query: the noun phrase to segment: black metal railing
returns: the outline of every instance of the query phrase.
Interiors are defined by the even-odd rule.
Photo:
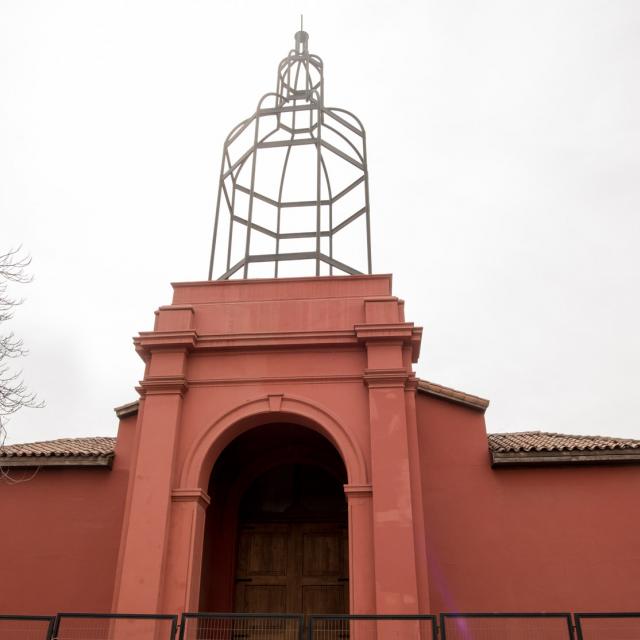
[[[54,623],[54,616],[0,615],[0,640],[47,640],[51,637]]]
[[[578,613],[574,614],[576,631],[578,640],[636,640],[640,638],[640,612],[638,613]]]
[[[55,616],[0,615],[0,640],[640,640],[640,612],[566,613],[448,613],[436,615],[329,615],[210,613],[183,613],[178,624],[178,615],[71,613],[60,613]]]
[[[573,628],[571,614],[567,613],[441,613],[440,618],[440,636],[442,640],[573,640]]]
[[[437,619],[435,615],[312,615],[308,617],[307,630],[307,640],[437,640]]]
[[[259,614],[247,613],[243,614],[203,613],[184,613],[181,619],[179,640],[302,640],[304,616],[300,614]]]
[[[174,640],[177,632],[177,615],[131,614],[64,613],[60,613],[56,616],[52,631],[51,640]]]

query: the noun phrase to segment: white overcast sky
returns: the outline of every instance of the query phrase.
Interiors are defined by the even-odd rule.
[[[170,282],[205,278],[221,148],[229,129],[252,112],[260,95],[274,89],[277,62],[290,50],[302,11],[312,50],[324,59],[326,104],[351,109],[367,128],[371,186],[374,271],[394,273],[394,292],[406,300],[407,319],[424,327],[422,354],[416,370],[421,377],[489,398],[488,431],[530,430],[640,437],[640,2],[636,0],[256,1],[0,0],[0,250],[21,244],[33,257],[34,282],[13,292],[27,298],[11,325],[31,350],[21,365],[28,384],[47,402],[44,409],[22,411],[8,424],[9,442],[116,433],[114,406],[134,400],[143,368],[132,347],[132,335],[152,327],[154,309],[171,301]]]

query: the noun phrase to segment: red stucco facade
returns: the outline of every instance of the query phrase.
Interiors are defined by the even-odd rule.
[[[494,469],[490,464],[483,411],[478,406],[420,391],[411,366],[419,356],[421,331],[405,320],[402,301],[392,295],[390,276],[353,276],[176,284],[173,303],[157,311],[154,330],[136,337],[136,347],[146,364],[138,412],[121,420],[113,468],[44,468],[24,484],[0,484],[3,521],[3,561],[0,565],[0,607],[4,613],[54,613],[62,610],[140,613],[198,611],[205,601],[223,606],[233,587],[234,534],[228,533],[229,544],[210,543],[211,516],[222,497],[212,490],[212,472],[226,449],[242,435],[281,425],[309,430],[334,450],[344,466],[348,519],[349,609],[351,613],[407,613],[451,611],[496,611],[637,610],[640,599],[640,513],[635,507],[640,490],[640,465],[618,464]],[[285,437],[271,439],[267,465],[258,456],[237,463],[237,492],[271,466],[285,462],[287,454],[304,463],[318,448],[301,442],[289,447]]]

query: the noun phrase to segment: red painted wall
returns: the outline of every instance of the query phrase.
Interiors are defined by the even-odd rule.
[[[148,361],[139,415],[122,420],[113,469],[42,469],[31,481],[16,485],[0,483],[0,613],[54,613],[61,610],[153,612],[197,608],[208,492],[211,466],[231,441],[249,429],[277,421],[308,426],[333,442],[342,454],[348,476],[352,611],[406,612],[415,610],[448,611],[637,610],[640,599],[640,465],[491,469],[483,412],[413,390],[412,353],[416,355],[420,332],[404,322],[401,302],[391,296],[389,276],[176,284],[174,304],[158,311],[155,331],[142,334],[136,344]]]
[[[479,411],[419,393],[417,403],[426,523],[426,532],[432,608],[436,611],[636,611],[640,600],[640,523],[640,465],[577,466],[495,469],[490,466],[483,415]]]
[[[128,476],[131,443],[136,421],[134,416],[121,422],[119,437],[113,468],[43,468],[29,481],[17,484],[0,481],[0,519],[2,523],[0,537],[0,614],[39,614],[48,615],[61,611],[110,612],[113,593],[114,579]],[[16,470],[13,476],[27,476],[33,472]]]

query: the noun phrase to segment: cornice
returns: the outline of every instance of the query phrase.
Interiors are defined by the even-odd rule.
[[[155,351],[190,351],[196,347],[198,336],[196,332],[192,330],[185,331],[176,331],[172,332],[158,331],[141,332],[138,336],[133,339],[136,350],[142,359],[147,362],[149,354]]]
[[[281,332],[262,332],[239,334],[211,334],[198,336],[197,345],[197,350],[234,349],[263,349],[314,346],[355,346],[358,342],[353,330],[336,330],[331,331]]]
[[[401,368],[395,369],[366,369],[363,375],[363,379],[366,385],[370,388],[404,388],[412,374],[405,369]]]
[[[372,343],[398,343],[411,346],[412,354],[412,361],[416,362],[419,358],[422,329],[421,327],[417,327],[412,323],[393,323],[389,324],[365,324],[355,325],[354,329],[359,342]]]
[[[149,376],[142,380],[138,388],[138,392],[142,395],[155,395],[178,394],[182,396],[189,386],[184,376]]]

